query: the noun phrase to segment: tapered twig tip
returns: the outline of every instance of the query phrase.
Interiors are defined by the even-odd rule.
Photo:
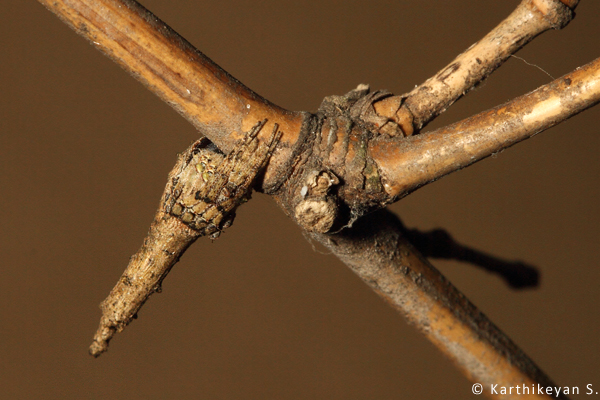
[[[101,320],[101,325],[95,335],[92,343],[89,348],[89,354],[96,358],[108,350],[108,344],[110,340],[114,336],[115,330],[113,327],[103,325]]]
[[[95,358],[99,357],[102,353],[107,351],[108,347],[108,343],[106,342],[102,342],[100,343],[96,341],[95,341],[90,345],[89,350],[89,354]]]

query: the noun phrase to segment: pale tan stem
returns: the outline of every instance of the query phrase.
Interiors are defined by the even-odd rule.
[[[284,164],[291,159],[305,115],[286,111],[268,102],[239,83],[154,16],[133,0],[38,0],[173,107],[225,151],[232,149],[235,141],[258,120],[268,119],[270,124],[278,123],[283,131],[282,148],[273,156],[270,165]],[[336,235],[312,234],[362,277],[371,287],[404,313],[435,343],[455,360],[468,376],[483,383],[524,384],[550,382],[521,351],[438,273],[399,235],[399,231],[388,218],[359,220],[355,227]],[[588,82],[575,73],[536,97],[497,109],[490,115],[440,131],[436,138],[445,141],[435,142],[430,135],[399,142],[379,138],[371,142],[369,148],[386,182],[389,196],[398,196],[446,173],[456,170],[549,126],[595,103],[591,93],[597,90],[598,83]],[[495,31],[459,59],[460,65],[452,64],[428,83],[412,93],[403,110],[411,113],[410,125],[420,128],[493,70],[509,55],[536,35],[550,27],[561,27],[571,16],[551,22],[543,14],[551,15],[561,4],[554,0],[525,0],[520,7],[522,15],[505,21],[502,31]],[[181,224],[159,213],[149,236],[158,240],[146,242],[103,306],[105,315],[90,352],[99,354],[114,333],[128,323],[148,296],[156,290],[181,253],[196,237]],[[111,309],[133,283],[144,281],[142,294],[128,304],[119,304],[118,309],[127,311],[115,314]],[[511,132],[504,143],[493,147],[501,132]],[[162,266],[159,272],[148,276],[149,266],[156,262]],[[491,52],[480,67],[475,53]],[[572,104],[564,113],[559,105],[563,100]],[[574,6],[576,0],[562,0],[569,6]],[[528,111],[522,119],[518,107]],[[272,168],[268,168],[265,180],[269,181]],[[565,90],[564,97],[552,91]],[[422,172],[430,162],[433,169]],[[501,50],[494,53],[494,46],[500,46]],[[550,5],[546,11],[539,5]]]
[[[390,138],[381,136],[371,141],[369,150],[382,175],[386,192],[394,198],[399,198],[422,186],[447,174],[458,170],[515,144],[557,124],[600,102],[600,58],[532,92],[497,107],[454,124],[428,133],[405,138]]]
[[[406,95],[389,97],[374,104],[376,112],[396,122],[407,136],[419,130],[489,75],[500,66],[512,55],[538,35],[552,28],[557,29],[564,27],[573,17],[571,8],[557,0],[523,0],[514,12],[483,38],[457,57],[435,75]]]
[[[556,398],[553,394],[538,394],[536,385],[556,387],[530,358],[417,252],[402,235],[401,223],[389,212],[384,210],[362,218],[351,228],[335,235],[312,233],[311,237],[323,244],[347,265],[378,294],[402,314],[457,365],[470,380],[484,385],[483,392],[493,398],[512,399],[543,399]],[[490,384],[495,384],[499,387],[519,387],[522,394],[523,384],[529,389],[529,395],[517,395],[516,388],[511,395],[501,396],[490,394]]]
[[[292,145],[296,142],[303,120],[303,113],[286,111],[253,92],[222,69],[149,11],[133,0],[38,0],[78,33],[86,38],[98,49],[130,73],[150,90],[175,109],[221,149],[227,152],[232,149],[236,141],[259,120],[267,119],[267,132],[277,123],[284,135],[281,141]],[[278,156],[284,161],[291,157],[291,146],[284,146],[276,153],[271,165],[276,166]],[[266,181],[275,178],[267,171]]]

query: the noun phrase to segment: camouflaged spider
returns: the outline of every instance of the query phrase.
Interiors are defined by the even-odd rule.
[[[165,212],[180,219],[184,223],[202,235],[210,235],[210,239],[216,239],[221,231],[232,225],[236,208],[248,200],[251,194],[251,186],[257,174],[270,156],[280,136],[276,126],[269,140],[259,146],[256,137],[267,120],[256,124],[240,143],[226,156],[222,153],[207,139],[200,139],[189,148],[171,174],[171,187],[167,186],[164,202]]]
[[[211,142],[204,138],[197,141],[180,156],[175,166],[169,175],[168,182],[162,197],[159,209],[141,248],[131,259],[127,268],[107,298],[101,303],[102,317],[89,352],[96,357],[107,350],[108,343],[115,333],[123,330],[136,316],[138,311],[152,293],[161,291],[162,281],[187,248],[200,236],[208,235],[215,240],[223,230],[231,226],[237,207],[246,202],[251,196],[252,185],[257,175],[267,163],[281,136],[276,123],[270,138],[259,143],[257,137],[267,120],[257,123],[234,148],[228,155],[223,154]]]

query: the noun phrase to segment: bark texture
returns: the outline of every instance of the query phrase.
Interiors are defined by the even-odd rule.
[[[403,315],[422,332],[460,368],[470,380],[487,386],[501,382],[507,386],[530,385],[556,386],[535,364],[531,359],[416,251],[403,235],[404,228],[396,217],[385,209],[361,218],[352,228],[334,235],[312,233],[310,237],[321,243],[338,257],[378,294]],[[545,396],[533,395],[527,398],[549,398]]]
[[[547,128],[597,103],[600,95],[600,63],[596,61],[522,98],[435,132],[411,136],[487,76],[512,54],[540,33],[551,28],[561,28],[572,19],[577,0],[524,0],[512,14],[488,35],[411,93],[399,96],[377,91],[371,93],[363,84],[346,95],[327,97],[316,114],[286,111],[255,94],[226,73],[148,11],[132,0],[38,0],[183,115],[226,154],[232,150],[236,141],[258,120],[268,119],[266,130],[278,123],[283,135],[259,186],[274,197],[288,215],[298,222],[311,237],[329,248],[379,294],[409,319],[435,344],[455,361],[468,377],[483,383],[497,383],[507,386],[533,383],[552,384],[524,353],[418,254],[403,236],[401,225],[389,212],[381,211],[359,218],[397,200],[418,187],[479,160]],[[184,250],[195,238],[165,215],[151,230],[150,237],[166,250],[160,260],[145,256],[144,247],[140,253],[140,279],[147,281],[145,290],[154,290],[176,260],[169,245]],[[101,328],[93,351],[101,351],[109,332]],[[117,291],[133,290],[127,272]],[[139,307],[135,301],[129,308],[135,312],[119,318],[130,321]],[[172,232],[184,230],[185,241]],[[115,331],[123,327],[116,322],[111,329]]]

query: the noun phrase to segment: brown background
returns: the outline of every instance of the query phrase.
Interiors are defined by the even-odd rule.
[[[98,303],[106,296],[145,235],[175,156],[199,136],[183,119],[33,0],[4,0],[0,26],[2,103],[0,119],[0,235],[0,391],[5,399],[323,399],[470,398],[471,384],[432,346],[334,257],[314,248],[267,197],[259,194],[239,212],[236,224],[217,241],[199,240],[165,282],[163,295],[154,296],[140,314],[140,318],[112,342],[110,352],[95,361],[86,352],[99,318]],[[544,275],[540,289],[518,292],[510,290],[496,277],[455,262],[434,263],[559,384],[582,387],[591,382],[600,393],[600,338],[597,247],[599,243],[599,106],[507,151],[418,191],[392,207],[410,227],[444,227],[460,241],[492,254],[537,265]],[[402,94],[427,78],[507,16],[519,1],[250,1],[145,0],[143,4],[241,81],[265,97],[288,109],[315,110],[325,95],[342,94],[361,83]],[[600,55],[600,2],[583,0],[576,19],[563,31],[546,33],[517,55],[558,77]],[[502,69],[433,124],[437,127],[494,106],[551,80],[544,72],[513,58]]]

